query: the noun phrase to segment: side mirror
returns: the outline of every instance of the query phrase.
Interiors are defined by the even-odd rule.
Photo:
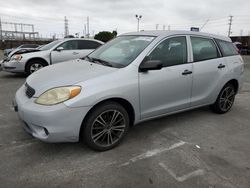
[[[147,72],[149,70],[158,70],[162,69],[163,65],[161,61],[159,60],[148,60],[148,58],[145,58],[142,62],[139,67],[139,72]]]
[[[56,51],[60,52],[61,51],[65,49],[63,47],[59,47],[55,49],[57,50]]]

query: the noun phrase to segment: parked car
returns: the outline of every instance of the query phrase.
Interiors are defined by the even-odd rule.
[[[8,57],[7,56],[14,50],[17,49],[32,48],[36,48],[40,46],[37,44],[24,44],[22,45],[21,45],[16,48],[5,49],[4,52],[4,56]]]
[[[14,107],[24,124],[25,130],[35,137],[46,142],[76,142],[83,139],[89,147],[101,151],[110,149],[118,145],[127,133],[130,126],[151,119],[204,106],[210,105],[213,111],[221,114],[229,111],[233,104],[235,96],[242,86],[243,72],[244,68],[242,59],[235,49],[230,39],[226,37],[203,33],[184,31],[144,31],[133,33],[123,34],[102,46],[90,54],[84,59],[77,59],[73,67],[71,61],[44,68],[28,77],[24,85],[17,91],[14,102]]]
[[[242,44],[239,42],[234,42],[233,44],[239,54],[241,53]]]
[[[16,49],[9,53],[10,54],[6,57],[3,57],[5,58],[1,61],[0,62],[0,70],[2,70],[3,63],[6,62],[10,61],[12,57],[13,56],[19,54],[19,55],[21,54],[34,52],[39,51],[41,51],[37,48],[22,48],[20,49]]]
[[[244,45],[246,46],[242,46],[241,50],[241,54],[244,55],[249,55],[250,53],[250,45]]]
[[[31,53],[17,54],[11,57],[9,61],[5,61],[2,67],[4,71],[16,73],[25,73],[29,75],[38,70],[48,65],[54,64],[65,61],[84,57],[104,43],[98,40],[84,39],[64,39],[62,40],[57,40],[39,48],[39,51]]]

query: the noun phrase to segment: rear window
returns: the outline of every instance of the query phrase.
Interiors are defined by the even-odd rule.
[[[94,49],[98,48],[101,44],[97,42],[93,41],[85,40],[79,40],[78,43],[78,49]]]
[[[213,40],[212,39],[197,37],[191,37],[191,41],[193,52],[193,54],[194,62],[199,61],[213,59],[219,57],[219,54],[216,46]]]
[[[237,50],[233,44],[233,43],[225,41],[219,40],[217,40],[218,43],[222,52],[223,56],[229,56],[238,55],[238,54]]]

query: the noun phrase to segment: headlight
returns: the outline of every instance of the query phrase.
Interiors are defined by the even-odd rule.
[[[68,86],[64,87],[60,87],[51,89],[45,92],[41,95],[35,100],[35,103],[43,105],[53,105],[64,102],[65,101],[73,98],[79,94],[81,90],[81,87],[79,86]]]
[[[11,60],[13,60],[20,61],[22,58],[23,57],[19,54],[15,54],[17,55],[13,55],[11,58]]]

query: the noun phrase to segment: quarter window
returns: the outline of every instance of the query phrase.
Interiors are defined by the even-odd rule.
[[[197,61],[199,61],[211,59],[219,57],[219,54],[216,46],[213,40],[211,39],[196,37],[191,37],[191,41],[193,52],[193,56],[194,62]]]
[[[227,56],[238,55],[238,53],[236,49],[233,45],[233,43],[225,41],[219,40],[216,41],[218,42],[222,52],[223,56]]]
[[[161,61],[164,67],[182,64],[187,62],[187,52],[186,37],[184,36],[180,36],[182,37],[175,37],[167,39],[158,45],[152,52],[149,56],[149,59],[152,60],[157,60]]]

